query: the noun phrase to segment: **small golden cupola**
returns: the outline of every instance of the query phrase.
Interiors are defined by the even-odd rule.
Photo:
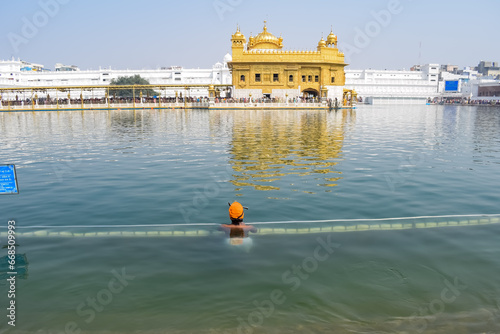
[[[252,32],[249,38],[248,47],[248,48],[252,48],[255,42],[255,38],[252,36]]]
[[[327,37],[327,41],[326,42],[327,46],[332,46],[336,47],[337,45],[337,37],[334,33],[333,35],[333,28],[330,33]]]
[[[327,42],[322,38],[324,37],[322,37],[318,44],[318,51],[322,48],[327,46]]]
[[[237,26],[237,31],[233,34],[231,39],[233,48],[234,47],[240,48],[244,48],[245,42],[246,44],[246,39],[244,35],[240,32],[239,26]]]
[[[267,31],[266,21],[264,21],[264,26],[263,31],[256,36],[251,38],[253,39],[249,43],[248,48],[249,50],[254,49],[283,49],[283,37],[278,38],[271,33]]]

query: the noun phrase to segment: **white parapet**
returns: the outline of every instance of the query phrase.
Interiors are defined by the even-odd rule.
[[[256,98],[256,99],[264,97],[263,96],[263,94],[262,89],[235,89],[234,92],[234,97],[239,99],[240,98]]]
[[[272,90],[272,94],[271,96],[276,98],[280,98],[284,100],[287,99],[285,98],[292,99],[301,96],[300,90],[298,89],[274,89]]]
[[[342,102],[343,96],[343,91],[344,87],[342,86],[325,86],[328,90],[327,98],[330,99],[334,100],[336,99],[341,102]]]

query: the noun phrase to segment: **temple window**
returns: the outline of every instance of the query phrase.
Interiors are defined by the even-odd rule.
[[[306,77],[304,74],[302,77],[302,82],[306,82]]]
[[[240,81],[245,82],[245,75],[241,75],[240,77]]]
[[[335,77],[331,77],[331,83],[334,83],[335,81]]]
[[[317,74],[315,77],[315,82],[319,82],[319,77]]]
[[[260,82],[261,80],[261,74],[255,74],[255,80],[256,82]]]
[[[273,74],[273,82],[278,82],[279,80],[279,74],[275,74],[277,73]]]
[[[289,82],[293,82],[293,75],[289,75]]]
[[[311,82],[312,82],[312,77],[310,74],[308,77],[308,81]]]

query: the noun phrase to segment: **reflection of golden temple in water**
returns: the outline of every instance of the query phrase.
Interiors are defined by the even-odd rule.
[[[274,111],[264,114],[260,111],[234,112],[233,116],[232,145],[230,151],[232,158],[230,162],[235,173],[231,181],[239,190],[243,187],[253,187],[258,190],[281,190],[280,183],[294,188],[294,182],[298,182],[308,177],[319,181],[314,183],[314,190],[319,186],[326,187],[334,187],[341,178],[341,172],[335,170],[335,166],[340,158],[344,137],[344,127],[347,121],[354,121],[354,115],[351,110],[335,113],[287,111]],[[315,193],[312,191],[304,191],[310,193]]]

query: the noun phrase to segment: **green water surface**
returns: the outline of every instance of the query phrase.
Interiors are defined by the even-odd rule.
[[[16,163],[20,195],[0,196],[0,231],[5,231],[8,219],[15,219],[19,228],[51,225],[67,231],[76,225],[85,231],[95,231],[97,225],[134,225],[137,230],[148,231],[150,224],[227,223],[227,202],[237,200],[250,209],[244,213],[246,223],[279,221],[482,214],[499,214],[500,109],[491,107],[423,106],[362,106],[352,111],[191,111],[177,110],[21,112],[0,113],[0,163]],[[8,326],[6,268],[1,266],[0,299],[1,333],[228,333],[500,333],[500,242],[500,224],[461,227],[315,234],[255,235],[245,247],[231,246],[224,235],[213,234],[205,237],[17,238],[17,253],[27,255],[26,273],[18,276],[16,286],[16,327]],[[1,257],[7,255],[7,249],[0,249]]]

